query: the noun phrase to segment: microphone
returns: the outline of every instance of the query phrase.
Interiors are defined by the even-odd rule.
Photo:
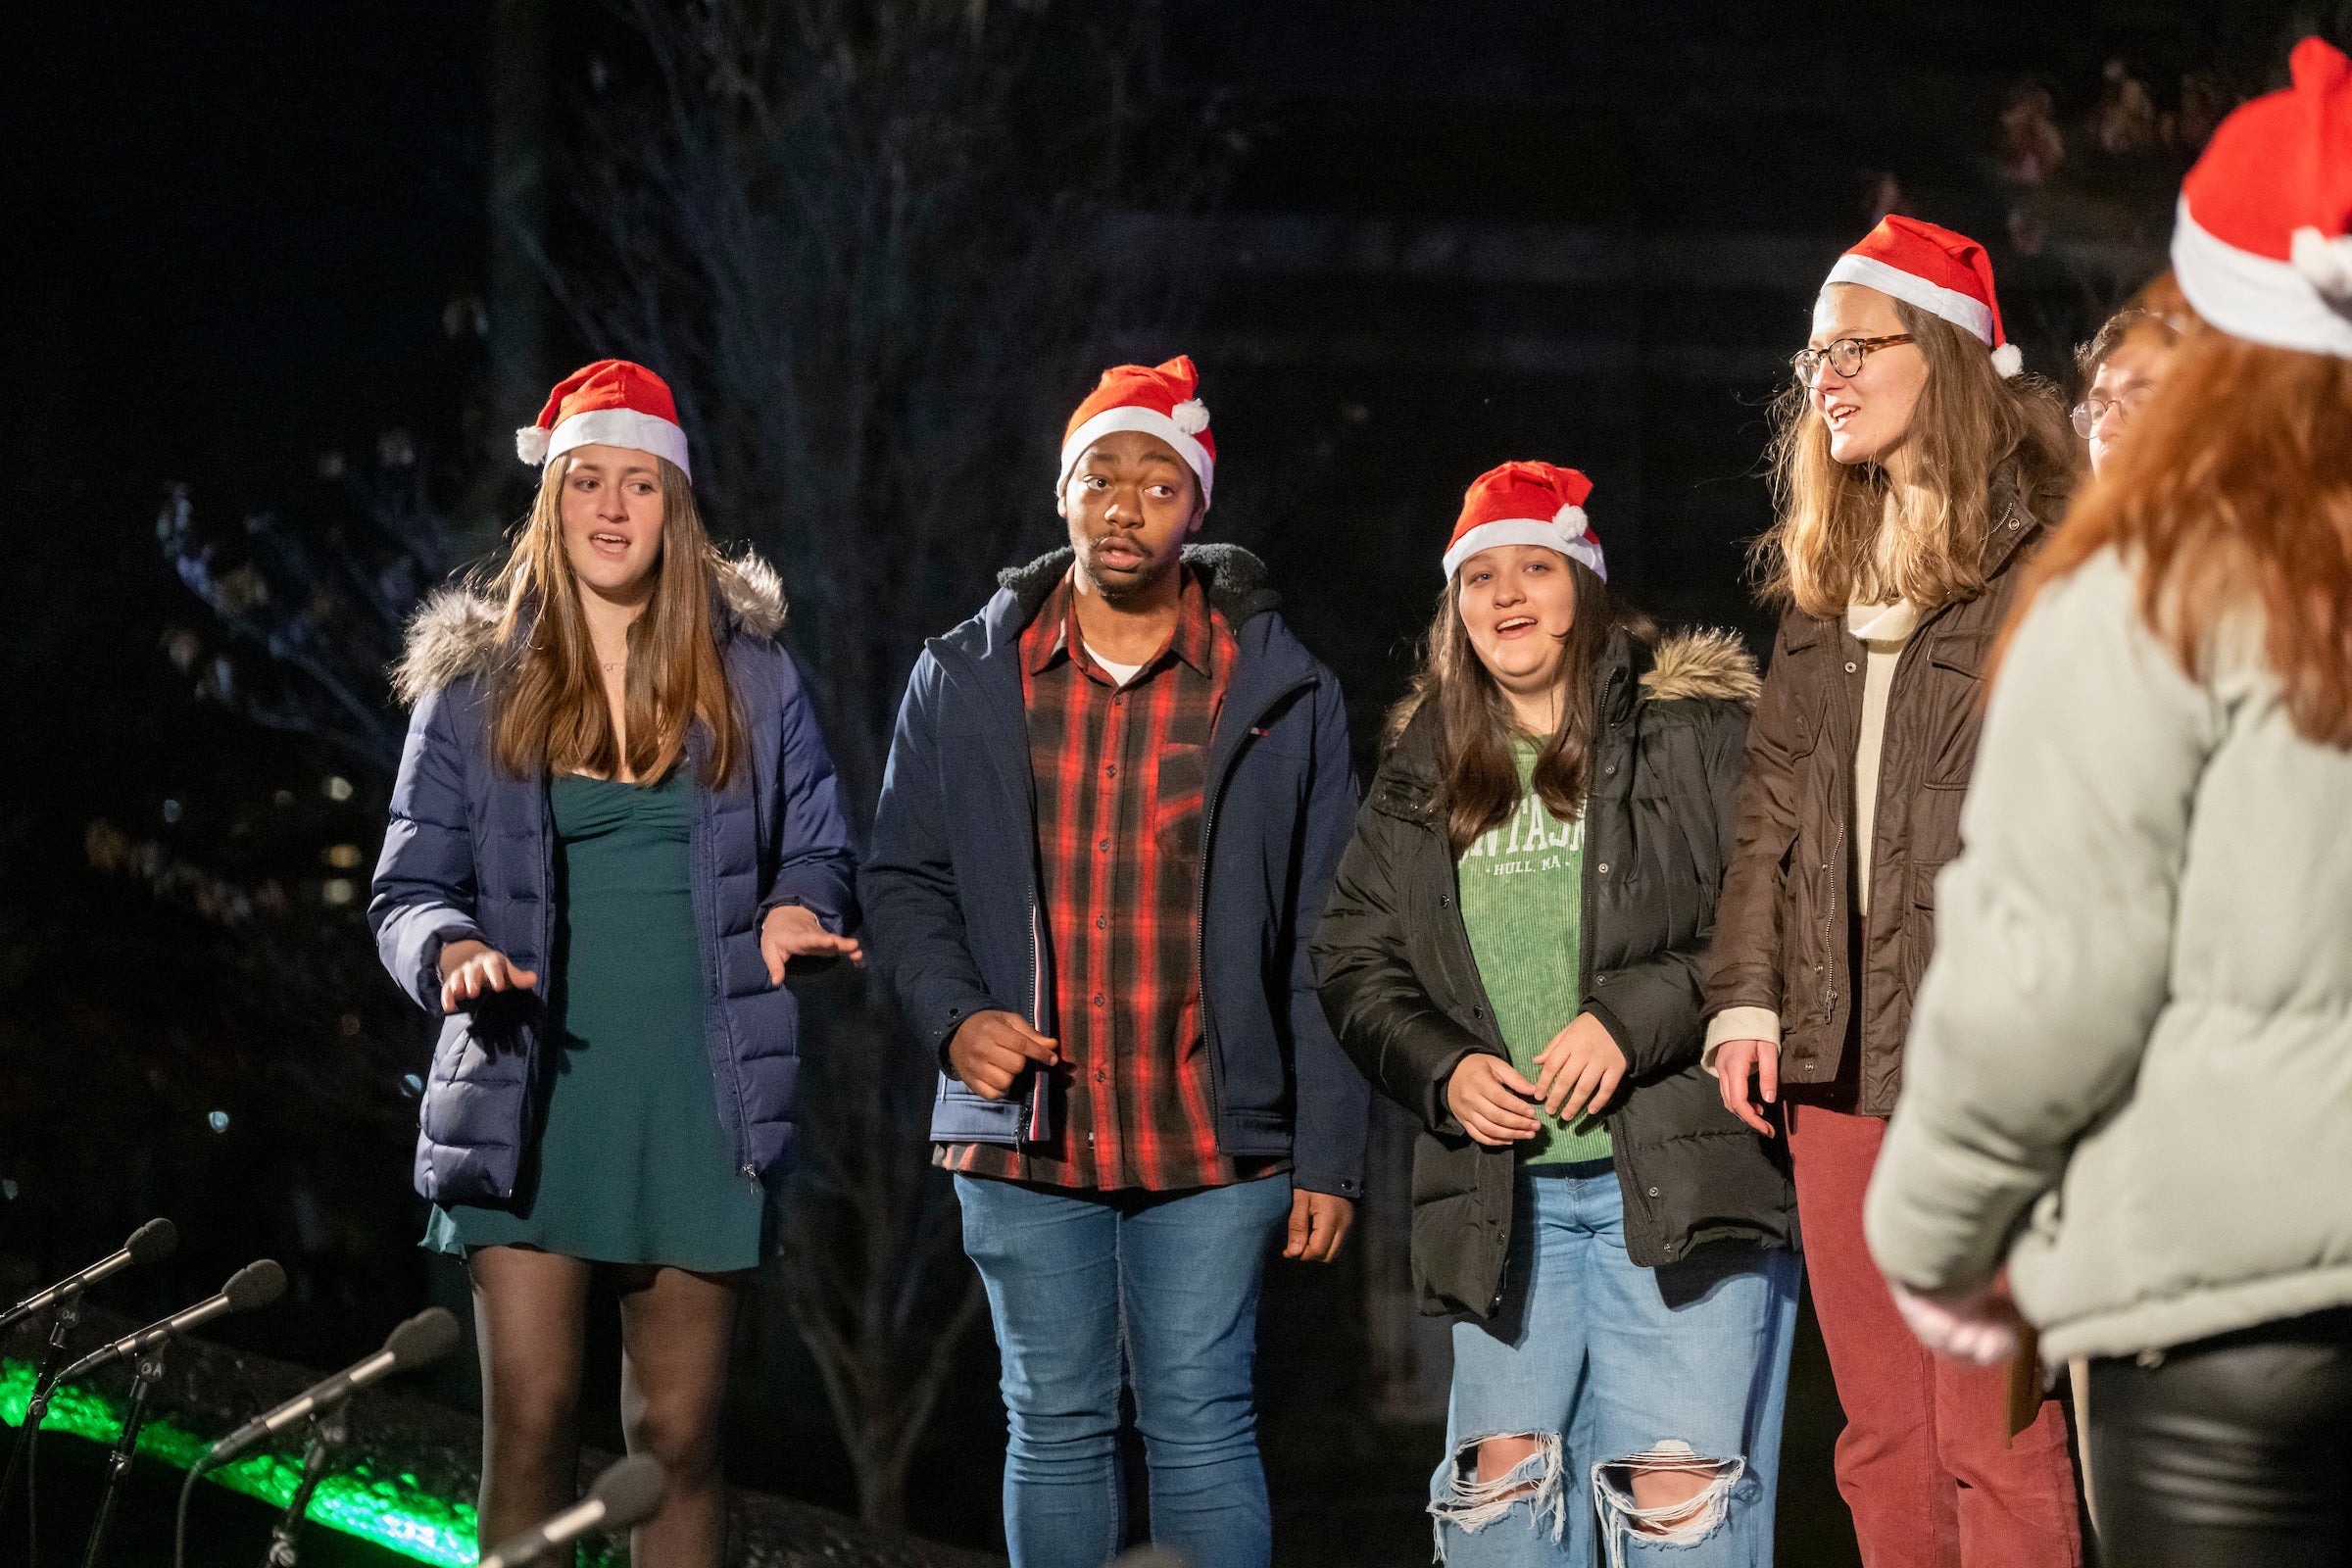
[[[592,1533],[624,1530],[650,1516],[658,1508],[668,1480],[662,1466],[649,1455],[635,1455],[621,1459],[598,1477],[585,1499],[553,1515],[535,1528],[510,1539],[479,1559],[476,1568],[520,1568]]]
[[[230,1313],[246,1311],[271,1303],[283,1294],[286,1283],[284,1272],[275,1261],[265,1259],[247,1265],[228,1280],[220,1294],[148,1327],[99,1348],[72,1365],[58,1378],[60,1383],[76,1378],[119,1359],[139,1355],[168,1339]]]
[[[198,1459],[196,1469],[211,1469],[263,1439],[274,1435],[394,1374],[427,1365],[448,1354],[458,1344],[461,1330],[454,1316],[445,1308],[431,1307],[395,1327],[381,1349],[322,1381],[211,1445]]]
[[[0,1333],[24,1317],[42,1311],[73,1293],[99,1282],[129,1267],[153,1263],[172,1255],[177,1245],[176,1228],[170,1219],[157,1218],[139,1227],[117,1251],[24,1300],[0,1315]]]

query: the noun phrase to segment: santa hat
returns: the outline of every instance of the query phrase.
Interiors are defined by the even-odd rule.
[[[560,455],[585,445],[606,445],[643,451],[671,462],[690,479],[686,435],[679,423],[671,391],[663,379],[640,365],[620,360],[602,360],[576,370],[556,385],[535,423],[515,431],[516,452],[523,463],[542,466]]]
[[[2316,36],[2301,41],[2291,54],[2292,86],[2243,104],[2223,122],[2183,182],[2171,255],[2181,293],[2204,319],[2232,336],[2278,348],[2352,358],[2352,238],[2345,233],[2352,214],[2352,60]]]
[[[2022,370],[2022,354],[2004,335],[1988,255],[1980,244],[1959,233],[1906,216],[1888,215],[1832,268],[1826,283],[1858,283],[1899,299],[1967,330],[1991,347],[1993,368],[2005,379]]]
[[[1204,509],[1209,502],[1215,459],[1215,446],[1206,407],[1197,397],[1199,373],[1189,357],[1179,356],[1154,368],[1130,365],[1104,370],[1095,390],[1077,407],[1066,426],[1056,489],[1058,495],[1086,449],[1107,433],[1135,430],[1157,437],[1177,452],[1198,476]]]
[[[1592,490],[1592,482],[1581,471],[1539,462],[1508,462],[1480,476],[1467,489],[1462,510],[1442,564],[1449,580],[1464,560],[1498,545],[1523,544],[1552,549],[1582,564],[1605,581],[1607,575],[1600,543],[1589,524],[1583,504]]]

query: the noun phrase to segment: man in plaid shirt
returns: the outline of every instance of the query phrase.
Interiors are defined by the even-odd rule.
[[[1100,1568],[1123,1545],[1116,1443],[1123,1373],[1133,1390],[1150,1471],[1152,1535],[1205,1568],[1263,1568],[1272,1547],[1253,1399],[1254,1313],[1266,1250],[1279,1235],[1285,1255],[1326,1262],[1337,1254],[1360,1191],[1368,1091],[1326,1024],[1303,954],[1351,823],[1355,795],[1340,686],[1283,625],[1257,561],[1233,547],[1190,545],[1210,501],[1215,452],[1190,360],[1111,369],[1068,422],[1057,498],[1071,546],[1010,572],[982,613],[929,644],[909,680],[862,878],[870,932],[910,1018],[944,1068],[932,1132],[939,1162],[956,1173],[967,1250],[984,1276],[1002,1355],[1010,1432],[1004,1485],[1007,1541],[1014,1568]]]

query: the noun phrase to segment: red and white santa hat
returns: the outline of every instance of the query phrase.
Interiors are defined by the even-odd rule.
[[[1600,543],[1591,527],[1583,506],[1593,486],[1583,472],[1540,462],[1508,462],[1484,473],[1470,485],[1442,564],[1448,580],[1468,557],[1498,545],[1523,544],[1552,549],[1582,564],[1605,581],[1607,574]]]
[[[2004,335],[1989,258],[1982,245],[1954,231],[1906,216],[1888,215],[1834,265],[1825,283],[1853,283],[1871,287],[1962,327],[1990,347],[1994,370],[2005,379],[2022,371],[2022,354]]]
[[[2301,41],[2291,54],[2292,87],[2260,97],[2238,108],[2221,123],[2182,185],[2171,254],[2177,279],[2190,306],[2216,328],[2253,342],[2285,349],[2352,358],[2352,60],[2318,37]]]
[[[1173,448],[1198,476],[1205,509],[1211,495],[1216,447],[1209,429],[1209,413],[1198,396],[1199,372],[1189,357],[1179,356],[1154,368],[1132,365],[1105,369],[1094,391],[1073,412],[1065,430],[1055,494],[1065,486],[1081,455],[1097,440],[1112,432],[1137,431],[1155,436]]]
[[[566,452],[585,445],[606,445],[647,452],[673,463],[690,479],[687,443],[668,385],[650,369],[631,362],[607,359],[579,368],[557,384],[534,424],[516,429],[516,454],[524,463],[541,466]]]

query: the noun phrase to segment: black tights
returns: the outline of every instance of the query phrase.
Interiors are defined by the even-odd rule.
[[[2352,1568],[2352,1309],[2334,1309],[2178,1347],[2147,1367],[2131,1358],[2091,1362],[2090,1444],[2103,1556],[2113,1568]]]
[[[482,1550],[577,1499],[578,1421],[587,1297],[595,1264],[521,1248],[477,1249],[467,1256],[484,1375],[484,1456],[477,1530]],[[631,1560],[641,1568],[720,1568],[725,1544],[725,1498],[718,1458],[720,1421],[741,1276],[698,1274],[675,1268],[618,1268],[623,1352],[620,1401],[627,1448],[659,1458],[670,1477],[662,1507],[631,1535]]]

